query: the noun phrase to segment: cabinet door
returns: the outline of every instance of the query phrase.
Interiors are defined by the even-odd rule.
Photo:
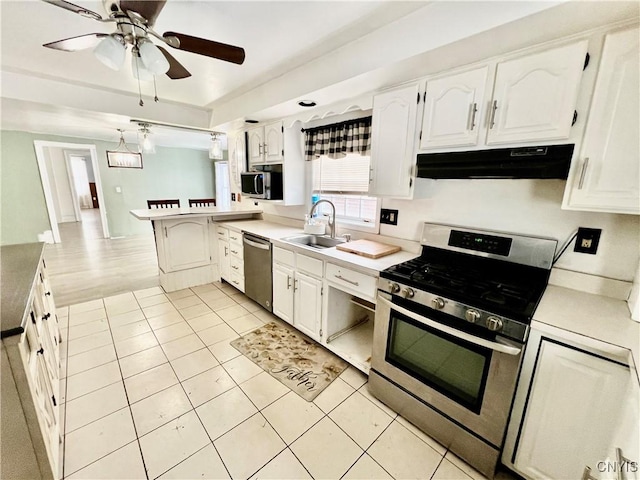
[[[371,161],[372,177],[368,194],[379,196],[407,197],[411,195],[413,183],[413,167],[415,163],[415,159],[413,150],[419,85],[417,83],[406,87],[376,95],[373,100],[372,127]]]
[[[263,147],[264,149],[264,134],[263,136],[264,128],[262,127],[257,127],[247,131],[248,153],[248,160],[249,166],[258,163],[264,162]]]
[[[638,28],[607,34],[581,152],[580,168],[575,170],[570,187],[568,206],[588,210],[640,214],[639,160],[640,156],[640,124],[639,37],[640,33]]]
[[[294,288],[294,326],[299,330],[310,337],[317,340],[320,338],[322,286],[322,281],[313,278],[299,272],[296,272]]]
[[[164,221],[164,237],[167,271],[170,272],[208,265],[211,263],[211,256],[209,248],[209,229],[206,217],[186,220]]]
[[[264,161],[269,162],[283,162],[283,126],[282,122],[275,122],[264,127]]]
[[[499,63],[497,68],[492,101],[489,114],[489,128],[487,136],[487,144],[496,144],[542,140],[567,139],[569,136],[587,49],[587,40],[577,43],[521,58]]]
[[[294,272],[292,268],[276,263],[273,264],[273,313],[288,323],[293,324],[294,304],[294,294],[293,290]]]
[[[228,240],[222,240],[218,237],[218,257],[220,276],[227,281],[231,281],[230,276],[230,259],[229,244]]]
[[[420,148],[425,149],[455,146],[475,145],[478,140],[478,136],[480,120],[488,68],[486,66],[471,71],[427,81],[424,112],[422,122],[422,134],[420,142]]]
[[[585,466],[604,459],[608,456],[608,446],[612,438],[619,403],[625,392],[630,373],[627,367],[580,350],[543,339],[540,348],[523,421],[514,464],[517,470],[529,478],[580,478]]]

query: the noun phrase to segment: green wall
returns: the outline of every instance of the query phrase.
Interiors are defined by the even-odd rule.
[[[188,198],[204,198],[215,197],[214,166],[206,151],[178,148],[156,147],[156,154],[143,154],[143,169],[108,168],[106,161],[106,150],[115,148],[118,143],[80,138],[56,136],[4,130],[0,132],[0,202],[0,245],[37,241],[38,234],[50,229],[49,221],[34,148],[34,140],[92,145],[96,147],[110,235],[116,237],[151,232],[150,222],[138,220],[129,214],[129,210],[146,208],[146,199],[179,198],[182,205],[188,206]],[[119,185],[122,193],[115,193]]]

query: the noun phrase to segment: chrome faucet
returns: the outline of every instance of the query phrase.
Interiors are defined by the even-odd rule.
[[[329,221],[330,230],[330,234],[331,238],[335,238],[335,206],[330,200],[322,199],[313,204],[309,214],[310,219],[312,217],[316,209],[319,204],[325,202],[331,205],[332,211],[332,215]]]

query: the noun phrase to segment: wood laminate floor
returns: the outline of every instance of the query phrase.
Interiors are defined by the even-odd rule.
[[[160,285],[154,238],[152,234],[113,239],[101,238],[102,231],[98,209],[82,210],[82,222],[71,222],[59,224],[62,243],[46,245],[45,258],[56,306],[64,306],[117,294]]]

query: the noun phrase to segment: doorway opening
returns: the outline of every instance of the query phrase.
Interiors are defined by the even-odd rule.
[[[95,145],[76,144],[55,142],[35,141],[34,144],[51,227],[51,240],[55,243],[60,243],[64,240],[81,237],[85,239],[109,238],[109,234]]]

